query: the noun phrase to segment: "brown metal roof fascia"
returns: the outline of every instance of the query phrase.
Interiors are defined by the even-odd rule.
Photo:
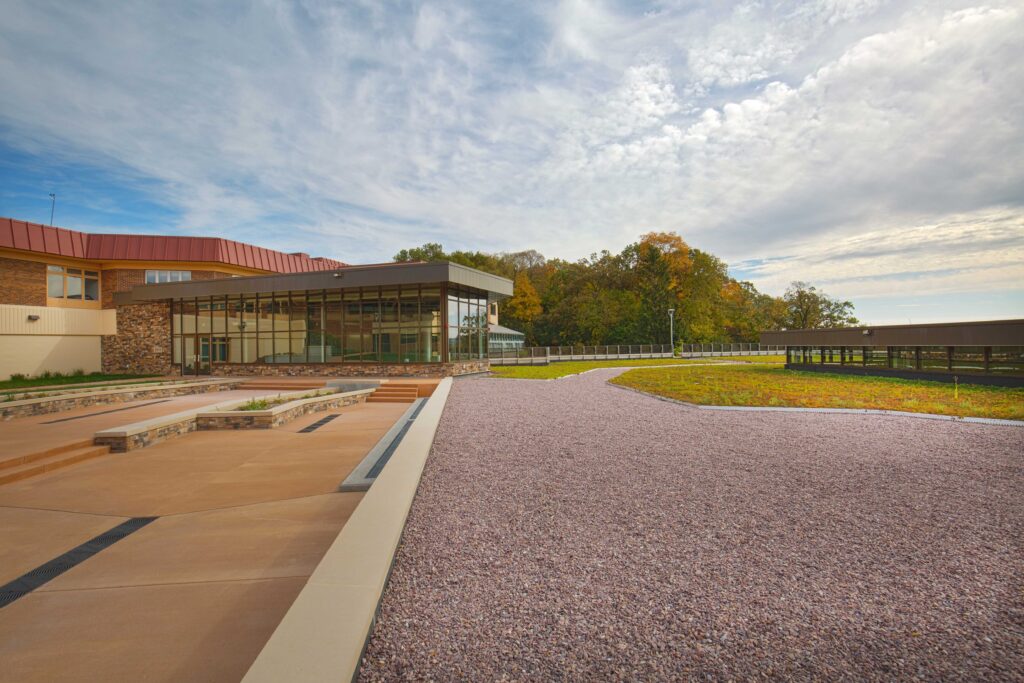
[[[512,295],[512,281],[470,268],[446,262],[408,263],[349,267],[318,272],[256,276],[134,286],[131,292],[131,300],[135,302],[210,296],[296,291],[311,289],[329,289],[451,282],[494,294],[499,297]]]
[[[278,270],[295,272],[318,271],[346,267],[345,263],[331,259],[294,256],[260,247],[221,238],[206,237],[87,233],[4,217],[0,217],[0,247],[73,258],[101,261],[160,261],[221,263],[255,269],[272,270],[264,265],[276,261]]]
[[[450,272],[448,281],[493,293],[501,297],[513,295],[513,282],[509,279],[488,273],[459,264],[447,262]]]
[[[809,346],[1024,346],[1024,319],[890,326],[866,326],[851,328],[776,331],[765,332],[760,335],[760,343],[768,345]]]

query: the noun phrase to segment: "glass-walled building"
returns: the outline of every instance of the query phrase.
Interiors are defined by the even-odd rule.
[[[489,325],[488,340],[488,346],[489,352],[493,353],[512,352],[520,350],[525,346],[525,334],[521,332],[493,323]]]
[[[760,343],[786,346],[786,367],[795,369],[953,381],[1010,386],[1024,386],[1024,320],[997,321],[764,332]]]
[[[487,307],[511,294],[511,281],[450,263],[416,263],[342,268],[332,272],[171,283],[134,288],[126,305],[156,302],[167,305],[169,362],[183,373],[244,374],[255,366],[280,366],[282,374],[317,374],[315,366],[332,366],[324,374],[347,374],[336,366],[353,366],[353,374],[365,374],[366,366],[444,365],[487,360]],[[401,374],[400,368],[388,367],[384,374]],[[267,367],[259,374],[275,374]],[[305,366],[296,371],[283,366]]]

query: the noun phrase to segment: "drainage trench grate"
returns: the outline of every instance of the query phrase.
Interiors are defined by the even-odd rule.
[[[367,478],[374,479],[378,476],[397,448],[422,409],[426,405],[426,401],[422,401],[409,417],[399,432],[367,474]]]
[[[48,562],[32,570],[12,581],[0,587],[0,608],[5,606],[21,598],[113,544],[158,519],[157,517],[136,517],[124,522]]]
[[[331,414],[311,424],[300,430],[298,433],[307,433],[312,432],[329,423],[333,420],[340,416],[340,414]]]
[[[161,399],[137,405],[108,410],[77,416],[58,419],[40,423],[46,425],[87,418],[107,414],[124,411],[171,401],[172,399]]]

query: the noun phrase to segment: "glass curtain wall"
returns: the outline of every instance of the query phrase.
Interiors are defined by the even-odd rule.
[[[442,314],[442,286],[436,284],[362,288],[343,290],[317,290],[206,297],[172,301],[172,345],[174,362],[190,366],[196,361],[192,350],[200,346],[209,350],[210,361],[234,363],[407,363],[442,362],[443,321]],[[486,330],[486,296],[473,298],[460,292],[454,296],[458,318],[455,337],[459,357],[482,357]]]
[[[486,294],[450,287],[448,290],[447,303],[448,361],[455,361],[479,359],[486,357],[487,341],[487,309],[488,303]]]
[[[1024,347],[939,346],[841,347],[803,347],[793,346],[786,349],[787,363],[794,364],[858,365],[865,367],[934,372],[993,373],[998,374],[1024,374]]]

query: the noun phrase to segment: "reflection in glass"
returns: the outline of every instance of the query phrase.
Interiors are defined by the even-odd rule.
[[[211,296],[200,299],[176,300],[170,304],[176,363],[186,363],[193,343],[201,345],[211,362],[246,363],[407,363],[442,362],[444,320],[449,319],[457,323],[447,328],[450,336],[449,358],[462,360],[482,357],[486,349],[486,299],[467,292],[454,292],[450,299],[454,306],[444,311],[440,285],[411,285],[399,287],[285,292],[254,295]]]

